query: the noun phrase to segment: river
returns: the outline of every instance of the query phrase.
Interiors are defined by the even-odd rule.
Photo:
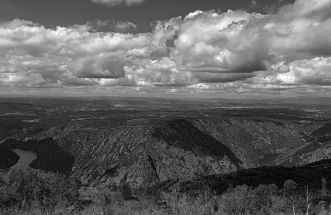
[[[13,149],[12,151],[16,153],[20,158],[18,162],[16,163],[14,167],[21,166],[27,166],[33,162],[37,157],[37,155],[36,153],[32,151],[28,151],[19,149]]]

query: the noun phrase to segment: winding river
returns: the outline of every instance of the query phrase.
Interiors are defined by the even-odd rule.
[[[18,149],[13,149],[12,151],[16,153],[20,158],[18,162],[14,165],[14,167],[21,166],[27,166],[33,162],[37,157],[37,154],[35,152],[31,151],[24,150]]]

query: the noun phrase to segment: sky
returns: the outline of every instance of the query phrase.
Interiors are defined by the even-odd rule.
[[[30,94],[35,95],[60,94],[109,95],[115,94],[130,95],[142,94],[165,95],[191,95],[241,97],[250,96],[263,97],[304,95],[319,96],[331,96],[331,0],[167,0],[0,0],[0,94],[4,96]]]

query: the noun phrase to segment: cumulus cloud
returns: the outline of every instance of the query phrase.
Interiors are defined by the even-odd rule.
[[[88,78],[117,78],[124,77],[125,75],[124,67],[125,65],[125,60],[122,58],[115,56],[111,56],[102,54],[97,56],[92,56],[81,58],[75,61],[71,64],[71,68],[74,73],[77,77]]]
[[[317,57],[312,59],[296,60],[287,64],[283,62],[273,66],[274,74],[270,74],[260,80],[266,83],[272,83],[287,84],[291,85],[296,84],[322,85],[331,85],[331,58]]]
[[[263,71],[264,75],[273,74],[280,72],[274,69],[277,64],[284,62],[290,65],[302,60],[316,59],[309,61],[316,65],[322,59],[317,57],[327,57],[331,55],[330,31],[331,29],[331,12],[330,0],[315,1],[297,0],[294,4],[286,5],[278,10],[276,14],[263,15],[256,13],[250,13],[243,11],[229,11],[225,13],[219,13],[211,11],[204,12],[198,11],[188,14],[183,21],[178,32],[178,37],[175,42],[175,48],[171,51],[172,58],[176,61],[176,65],[184,70],[191,72],[202,81],[211,82],[209,81],[222,82],[249,79]],[[322,76],[321,79],[325,78],[327,72],[317,72],[318,68],[312,73]],[[295,79],[294,84],[302,83],[302,79]]]
[[[91,21],[81,27],[88,27],[91,31],[98,32],[111,32],[128,33],[136,31],[137,25],[129,21],[125,21],[103,20],[94,20],[96,21]]]
[[[331,86],[331,11],[331,0],[297,0],[292,4],[288,4],[269,14],[262,14],[240,10],[223,12],[207,11],[195,11],[183,17],[177,17],[164,21],[156,21],[153,25],[153,31],[144,33],[132,33],[136,27],[134,23],[121,21],[96,21],[69,27],[48,28],[33,22],[18,19],[0,23],[0,85],[9,86],[51,87],[72,86],[109,86],[170,87],[173,91],[174,87],[200,90],[233,89],[237,91],[269,89],[268,91],[301,89],[305,86],[315,87]]]
[[[178,64],[188,69],[196,70],[200,68],[202,71],[206,68],[220,72],[250,72],[262,69],[265,69],[264,62],[268,56],[267,50],[267,46],[262,46],[266,41],[265,33],[261,31],[257,35],[257,30],[255,26],[249,27],[250,22],[258,21],[264,17],[258,14],[252,14],[242,11],[228,11],[230,12],[220,14],[213,12],[199,13],[195,15],[189,14],[183,22],[178,34],[178,38],[175,42],[175,48],[172,53]]]
[[[145,1],[143,0],[90,0],[94,3],[95,3],[111,7],[119,5],[124,4],[127,6],[131,6],[143,3]]]
[[[0,27],[0,60],[1,64],[0,68],[2,84],[11,85],[42,86],[83,85],[92,85],[98,83],[97,78],[119,78],[124,76],[124,67],[127,62],[129,57],[146,55],[146,50],[150,43],[151,34],[132,34],[92,32],[88,31],[88,27],[81,26],[68,28],[60,27],[52,29],[23,20],[12,20],[14,21],[2,23]]]

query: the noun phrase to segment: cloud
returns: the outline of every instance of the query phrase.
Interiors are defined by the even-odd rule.
[[[267,47],[262,45],[266,42],[265,32],[262,31],[257,34],[256,26],[249,27],[251,22],[256,21],[264,17],[258,14],[252,14],[242,11],[228,11],[230,12],[220,14],[213,12],[200,13],[196,15],[189,14],[182,24],[178,34],[178,38],[175,42],[175,48],[172,53],[178,64],[184,67],[188,70],[195,69],[213,68],[218,71],[229,72],[252,72],[258,70],[265,69],[264,62],[268,56]]]
[[[139,4],[141,4],[145,1],[143,0],[90,0],[94,3],[95,3],[111,7],[119,5],[124,4],[127,6],[131,6]]]
[[[315,59],[310,61],[316,65],[322,58],[317,57],[327,57],[331,55],[331,43],[329,35],[331,34],[331,0],[316,1],[312,2],[307,0],[298,0],[293,4],[286,5],[280,8],[276,14],[270,14],[264,15],[256,13],[249,13],[245,11],[229,11],[225,13],[220,13],[212,11],[203,12],[197,11],[186,16],[181,25],[171,53],[172,58],[182,70],[189,71],[202,82],[227,82],[244,80],[248,80],[255,76],[261,72],[265,75],[272,73],[276,74],[280,71],[273,69],[276,65],[282,62],[289,64],[302,60]],[[303,79],[297,78],[293,84],[301,84]],[[315,69],[314,74],[320,74]],[[280,83],[279,81],[275,80],[275,84]],[[306,80],[304,83],[312,83]],[[315,84],[320,82],[314,81]]]
[[[284,63],[284,62],[274,66],[273,71],[275,71],[275,74],[270,74],[261,79],[265,83],[274,83],[294,85],[296,84],[317,85],[331,85],[331,57],[326,58],[322,57],[317,57],[312,59],[298,60],[288,63]]]
[[[89,26],[59,27],[52,29],[27,21],[21,20],[13,20],[13,21],[1,23],[0,28],[0,74],[1,72],[0,80],[3,85],[28,86],[38,87],[42,86],[93,85],[98,84],[98,80],[93,79],[108,78],[119,78],[124,76],[124,67],[130,57],[146,56],[147,48],[150,44],[151,38],[151,34],[132,34],[92,32],[89,31]]]
[[[71,68],[70,68],[77,77],[86,78],[118,78],[123,77],[125,76],[124,65],[125,67],[125,62],[124,58],[119,57],[115,56],[101,54],[97,56],[91,56],[83,58],[79,58],[74,62],[71,64]]]
[[[169,87],[175,92],[174,88],[212,91],[229,90],[236,92],[247,92],[260,90],[265,92],[286,91],[302,91],[306,88],[316,89],[331,86],[330,76],[331,66],[331,0],[298,0],[292,4],[284,5],[273,13],[265,14],[240,10],[223,12],[207,11],[195,11],[183,17],[176,17],[163,21],[155,21],[152,32],[134,33],[136,25],[130,22],[120,21],[96,21],[77,26],[49,28],[33,22],[19,19],[0,23],[0,85],[7,86],[46,87],[79,86],[136,86],[140,89],[148,88]]]
[[[89,28],[90,26],[90,30],[97,32],[111,32],[128,33],[136,31],[137,25],[129,21],[125,21],[103,20],[97,20],[95,21],[91,21],[86,24]]]

